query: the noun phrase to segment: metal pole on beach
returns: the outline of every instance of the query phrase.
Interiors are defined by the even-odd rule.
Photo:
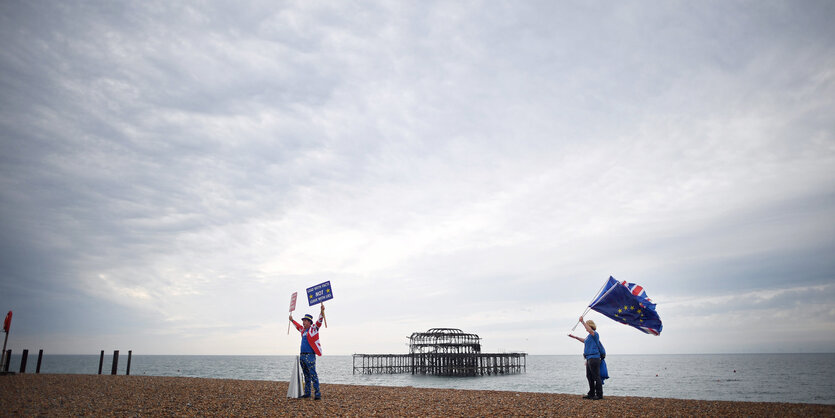
[[[5,371],[7,368],[5,363],[6,361],[5,355],[9,331],[6,331],[4,341],[2,355],[0,355],[0,371]]]
[[[10,310],[4,320],[3,325],[3,330],[5,333],[2,355],[0,355],[0,371],[8,371],[8,364],[10,361],[10,356],[7,360],[5,357],[6,350],[8,338],[10,332],[10,328],[13,312]]]

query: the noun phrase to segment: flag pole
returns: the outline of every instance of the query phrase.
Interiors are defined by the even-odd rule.
[[[590,308],[588,306],[583,313],[579,316],[585,316],[590,310]],[[580,324],[579,319],[574,325],[571,330],[573,332],[579,324],[579,322]]]
[[[595,294],[595,295],[589,303],[585,310],[584,311],[580,316],[584,316],[591,310],[590,306],[594,301],[608,282],[608,278],[601,287]],[[579,323],[579,319],[574,325],[575,326],[571,329],[572,333],[576,328]]]
[[[601,300],[613,290],[621,283],[617,283],[608,289],[600,298],[596,298],[597,300]],[[591,306],[589,306],[586,310],[584,314],[591,310]],[[579,324],[579,320],[578,323],[572,328],[572,332],[574,329]],[[593,304],[594,300],[592,300]],[[591,305],[591,304],[592,303],[588,304]]]
[[[329,327],[327,325],[327,323],[326,317],[323,310],[322,315],[324,322],[324,324],[325,328]],[[324,304],[322,301],[321,305],[324,306]]]
[[[5,334],[5,336],[4,340],[3,349],[2,353],[0,353],[0,371],[4,370],[5,368],[6,354],[6,349],[9,332],[7,331],[3,333]],[[8,361],[10,362],[11,359],[9,357]]]

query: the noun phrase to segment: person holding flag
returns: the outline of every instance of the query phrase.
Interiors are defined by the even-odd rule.
[[[600,342],[599,335],[596,331],[596,324],[591,320],[585,321],[581,315],[578,322],[582,323],[588,333],[588,337],[584,338],[569,334],[570,337],[584,343],[584,351],[583,355],[586,360],[585,364],[586,368],[586,375],[589,385],[589,391],[587,395],[582,397],[585,399],[599,400],[603,399],[603,391],[602,393],[603,380],[601,376],[601,366],[602,362],[605,357],[605,350]]]
[[[568,336],[585,344],[584,353],[590,389],[588,395],[583,397],[590,399],[602,399],[602,388],[603,380],[608,378],[608,371],[605,360],[606,351],[600,343],[599,335],[596,331],[596,326],[593,321],[584,321],[583,316],[590,310],[594,310],[616,321],[633,327],[647,334],[659,336],[663,328],[661,320],[656,308],[656,304],[650,299],[642,286],[624,281],[620,282],[611,275],[598,292],[587,308],[579,318],[579,323],[583,324],[589,334],[585,339],[568,333]]]
[[[316,356],[322,356],[321,344],[319,340],[319,331],[324,319],[324,304],[320,304],[321,308],[319,318],[314,325],[312,315],[306,314],[302,320],[302,324],[297,323],[293,318],[292,313],[290,314],[289,319],[301,334],[300,363],[304,376],[305,383],[304,388],[304,395],[300,398],[310,398],[311,394],[311,383],[314,390],[314,400],[321,400],[321,395],[318,377],[316,370]]]

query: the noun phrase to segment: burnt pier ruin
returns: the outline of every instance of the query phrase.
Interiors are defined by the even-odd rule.
[[[526,353],[481,353],[481,339],[477,334],[465,333],[461,329],[450,328],[432,328],[425,332],[415,332],[409,337],[409,354],[353,354],[353,374],[384,374],[405,373],[444,376],[475,376],[513,374],[526,372]]]

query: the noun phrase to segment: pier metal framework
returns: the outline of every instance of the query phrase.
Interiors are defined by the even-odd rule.
[[[477,334],[465,333],[461,329],[450,328],[433,328],[425,332],[415,332],[409,337],[409,354],[353,354],[353,373],[368,374],[382,374],[405,373],[444,376],[472,376],[522,373],[526,371],[526,353],[481,353],[481,339]]]
[[[480,353],[481,349],[480,342],[481,338],[477,334],[464,333],[462,330],[453,328],[432,328],[425,332],[415,332],[409,338],[409,346],[411,354],[463,354]]]

